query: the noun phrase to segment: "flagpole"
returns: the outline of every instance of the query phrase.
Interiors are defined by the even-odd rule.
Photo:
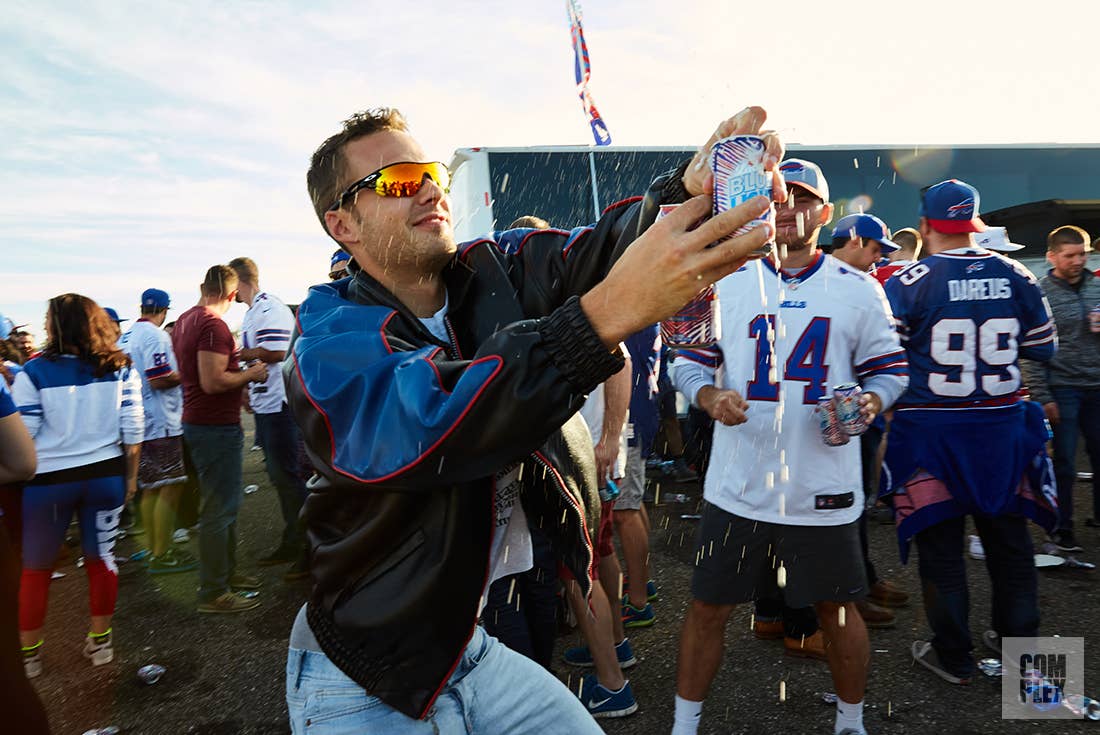
[[[590,176],[594,210],[594,221],[598,221],[600,217],[601,211],[596,176],[596,170],[594,160],[594,150],[590,150],[589,155]]]

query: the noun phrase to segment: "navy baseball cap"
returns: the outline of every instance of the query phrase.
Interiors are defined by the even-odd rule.
[[[120,318],[117,312],[114,308],[108,307],[104,307],[104,310],[112,321],[119,323],[126,321],[129,319],[124,319]]]
[[[349,253],[341,249],[335,251],[330,260],[330,271],[338,264],[345,261],[350,261],[351,257]]]
[[[833,244],[838,245],[855,237],[867,238],[879,242],[884,253],[897,251],[901,248],[890,239],[890,234],[885,222],[871,214],[858,213],[848,215],[840,219],[835,226],[832,233]]]
[[[141,300],[141,306],[159,309],[167,309],[170,305],[170,299],[168,293],[162,290],[154,288],[149,288],[142,293]]]
[[[979,217],[980,201],[978,190],[961,180],[951,179],[939,183],[922,190],[919,215],[927,219],[931,228],[939,232],[949,234],[983,232],[987,227]]]
[[[786,184],[799,186],[827,203],[829,202],[829,187],[820,167],[812,162],[800,159],[793,158],[783,161],[779,166],[779,170]]]

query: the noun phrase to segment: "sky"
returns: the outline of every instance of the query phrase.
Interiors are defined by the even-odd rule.
[[[206,268],[244,254],[259,263],[262,287],[292,304],[301,300],[310,284],[325,280],[333,244],[322,231],[309,204],[303,180],[311,151],[353,111],[383,104],[400,108],[429,155],[447,162],[458,147],[592,144],[592,137],[576,94],[565,0],[473,0],[402,2],[238,2],[233,0],[173,2],[6,0],[0,44],[0,311],[40,335],[46,301],[53,295],[75,290],[134,318],[141,291],[151,286],[169,291],[177,314],[195,302]],[[591,0],[581,4],[592,66],[591,92],[617,145],[699,145],[720,121],[748,104],[762,105],[786,141],[809,144],[1100,143],[1100,108],[1092,34],[1100,18],[1096,3],[1049,0],[1025,12],[995,2],[833,3],[793,0],[780,4]],[[238,323],[244,306],[235,306],[226,319]]]

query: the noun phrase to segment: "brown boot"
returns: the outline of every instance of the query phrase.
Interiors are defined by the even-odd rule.
[[[880,606],[894,608],[903,607],[907,605],[909,601],[910,595],[894,584],[886,580],[880,580],[870,587],[867,598],[871,602]]]
[[[875,604],[867,600],[860,600],[855,603],[857,608],[867,628],[873,628],[878,629],[895,627],[896,619],[895,614],[889,609]]]
[[[823,661],[827,660],[825,649],[824,637],[822,631],[818,630],[811,636],[799,638],[789,637],[784,637],[785,655],[814,659]]]
[[[782,620],[770,620],[754,619],[753,628],[754,636],[759,639],[764,640],[776,640],[784,637],[784,628]]]

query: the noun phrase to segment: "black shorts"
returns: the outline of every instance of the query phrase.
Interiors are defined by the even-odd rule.
[[[845,602],[864,598],[867,593],[867,582],[859,538],[858,521],[836,526],[807,526],[781,525],[751,520],[727,512],[705,501],[697,535],[696,556],[692,584],[692,597],[703,602],[718,605],[736,604],[755,600],[763,591],[774,590],[779,566],[785,567],[786,583],[783,591],[787,606],[799,608],[821,601]]]

